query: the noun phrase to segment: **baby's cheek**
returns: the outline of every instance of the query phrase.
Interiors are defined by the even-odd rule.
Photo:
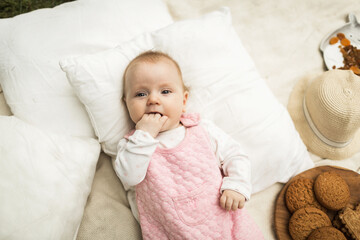
[[[132,121],[136,124],[141,120],[142,116],[138,114],[135,112],[129,112],[130,117]]]
[[[136,123],[142,119],[143,115],[144,115],[142,110],[141,109],[141,108],[134,106],[130,107],[128,107],[128,111],[131,119],[134,123]]]

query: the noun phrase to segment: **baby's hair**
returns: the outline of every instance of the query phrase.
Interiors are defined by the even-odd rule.
[[[186,87],[183,81],[182,74],[181,70],[178,63],[171,57],[167,54],[159,51],[150,50],[140,54],[131,61],[126,68],[124,72],[123,79],[123,97],[125,97],[125,81],[127,72],[129,68],[133,65],[138,62],[156,63],[163,59],[166,59],[171,61],[175,66],[181,79],[184,91],[189,91],[188,87]]]

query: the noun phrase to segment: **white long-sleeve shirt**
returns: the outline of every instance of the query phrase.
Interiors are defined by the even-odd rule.
[[[135,196],[135,186],[141,182],[145,178],[148,166],[152,155],[155,151],[157,147],[164,148],[172,148],[179,144],[184,139],[186,130],[184,126],[183,126],[161,133],[155,138],[145,131],[137,130],[128,139],[124,138],[120,140],[117,147],[118,151],[117,156],[113,164],[116,173],[122,182],[126,191],[130,206],[134,216],[138,221],[138,213]],[[220,191],[228,189],[233,190],[242,194],[248,200],[250,199],[251,189],[251,170],[250,162],[247,156],[242,150],[240,145],[227,134],[210,121],[206,120],[201,120],[200,124],[208,133],[210,140],[212,149],[224,174],[223,182]]]

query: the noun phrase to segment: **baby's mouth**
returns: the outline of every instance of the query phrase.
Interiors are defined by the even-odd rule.
[[[150,112],[147,114],[160,114],[162,116],[164,115],[159,112]]]

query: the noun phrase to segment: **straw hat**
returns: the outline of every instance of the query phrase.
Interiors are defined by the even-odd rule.
[[[309,151],[323,158],[334,159],[341,159],[348,158],[360,150],[360,78],[349,70],[330,70],[312,79],[306,78],[299,81],[294,88],[290,96],[288,106],[288,110],[301,137]]]

